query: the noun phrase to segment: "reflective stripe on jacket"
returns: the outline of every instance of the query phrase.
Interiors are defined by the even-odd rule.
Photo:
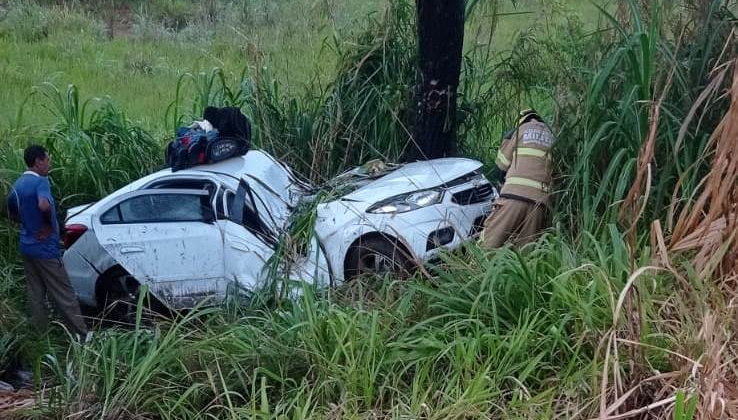
[[[527,198],[533,201],[548,205],[551,180],[551,172],[550,149],[553,145],[555,138],[546,124],[536,121],[531,121],[521,125],[511,138],[503,140],[496,159],[496,165],[502,170],[507,172],[504,184],[500,193],[504,195],[517,196]]]

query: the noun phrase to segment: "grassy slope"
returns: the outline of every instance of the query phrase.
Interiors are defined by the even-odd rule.
[[[245,67],[268,66],[284,87],[296,89],[316,76],[328,80],[333,68],[333,56],[323,49],[336,29],[339,39],[349,39],[348,33],[362,24],[362,17],[383,5],[382,0],[338,2],[332,18],[315,10],[315,2],[304,0],[291,0],[276,12],[272,23],[256,22],[252,26],[231,24],[212,29],[196,27],[197,37],[190,34],[175,36],[150,23],[136,21],[135,14],[129,19],[133,21],[119,38],[108,40],[98,22],[84,26],[64,25],[50,18],[43,19],[52,30],[47,37],[32,41],[7,34],[0,38],[0,79],[6,83],[5,99],[0,106],[0,122],[6,126],[14,121],[19,110],[34,86],[49,81],[61,87],[71,83],[77,85],[84,99],[108,95],[129,117],[150,129],[161,129],[164,123],[164,112],[173,98],[179,76],[186,72],[208,71],[217,65],[235,79]],[[502,13],[524,13],[501,16],[493,39],[496,49],[506,50],[518,30],[534,23],[540,18],[536,0],[519,1],[516,10],[505,1]],[[565,3],[566,7],[579,12],[586,22],[596,21],[595,9],[589,1],[578,0]],[[26,115],[21,125],[50,121],[48,115],[40,111],[35,102],[25,108]],[[467,46],[480,39],[488,26],[484,17],[467,31]],[[87,21],[91,18],[77,10],[63,10],[65,18]],[[14,21],[0,22],[13,30]]]
[[[51,23],[52,33],[38,41],[22,39],[8,35],[0,39],[0,79],[7,81],[6,99],[0,107],[0,121],[6,124],[12,120],[33,86],[49,80],[61,87],[71,82],[79,87],[84,97],[109,95],[133,120],[141,121],[147,128],[157,128],[163,124],[165,108],[174,98],[178,77],[185,72],[208,71],[216,65],[235,77],[247,66],[263,65],[273,67],[285,86],[298,86],[331,66],[330,55],[320,53],[325,39],[331,35],[333,29],[350,28],[373,7],[371,2],[342,2],[333,20],[311,8],[311,2],[296,0],[287,2],[271,22],[255,22],[254,26],[229,24],[214,28],[198,26],[189,33],[175,35],[152,23],[133,22],[121,37],[109,41],[95,24],[80,29]],[[79,11],[66,10],[66,14],[81,20],[89,20],[89,15],[82,17]],[[42,114],[24,120],[26,124],[46,117]],[[36,114],[33,108],[28,113]]]

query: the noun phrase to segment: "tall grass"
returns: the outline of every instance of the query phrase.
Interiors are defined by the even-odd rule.
[[[183,120],[199,116],[206,105],[229,105],[242,107],[253,121],[255,143],[290,163],[298,170],[314,180],[322,180],[351,166],[378,157],[393,161],[399,158],[407,142],[411,112],[410,108],[414,78],[413,55],[407,53],[414,50],[414,12],[408,2],[392,0],[386,13],[370,16],[369,22],[353,43],[347,44],[338,39],[326,40],[323,48],[332,50],[332,54],[338,57],[335,80],[325,85],[320,77],[315,77],[302,95],[287,89],[268,68],[244,69],[240,77],[229,79],[221,69],[215,68],[209,72],[182,75],[178,83],[175,99],[169,108],[167,119],[172,125],[179,125]],[[185,110],[183,102],[193,94],[195,98],[190,109]]]
[[[11,157],[15,159],[15,169],[20,172],[23,168],[17,166],[25,141],[41,143],[47,147],[53,163],[51,179],[55,193],[63,207],[93,201],[150,172],[161,164],[163,156],[159,142],[146,131],[135,125],[106,98],[81,99],[79,91],[74,85],[68,85],[64,91],[51,84],[47,83],[39,86],[35,93],[43,98],[43,102],[49,113],[55,116],[58,122],[50,127],[31,132],[30,136],[41,139],[27,139],[28,133],[10,139],[15,157],[7,156],[6,163],[11,163]]]
[[[552,235],[537,246],[519,253],[508,249],[491,255],[473,247],[465,260],[449,255],[433,282],[418,279],[405,283],[387,282],[375,301],[350,303],[319,295],[307,287],[289,310],[277,312],[258,307],[241,307],[235,315],[220,309],[194,312],[172,324],[160,324],[153,330],[107,331],[86,347],[73,346],[67,354],[55,354],[45,362],[59,385],[51,390],[50,409],[57,413],[80,413],[93,417],[114,417],[116,413],[167,418],[262,416],[323,417],[339,411],[342,416],[364,416],[372,413],[450,418],[466,413],[473,417],[499,416],[500,410],[522,415],[530,410],[551,414],[559,397],[580,403],[592,398],[588,390],[598,370],[598,331],[610,325],[615,292],[623,285],[611,280],[628,276],[628,258],[622,241],[602,250],[577,250]],[[564,383],[552,383],[551,377],[567,378]]]
[[[573,244],[555,234],[518,251],[507,248],[491,254],[472,245],[465,256],[446,254],[432,279],[415,278],[407,282],[387,282],[371,301],[346,301],[331,292],[327,295],[306,286],[299,299],[277,311],[257,305],[194,311],[175,322],[161,322],[151,329],[107,330],[85,347],[74,345],[65,353],[53,353],[43,362],[56,383],[41,403],[49,412],[64,415],[110,418],[120,415],[166,418],[319,417],[363,417],[367,416],[449,418],[521,418],[546,417],[589,418],[597,412],[600,398],[613,404],[611,412],[638,405],[637,399],[617,400],[638,378],[672,372],[675,379],[685,360],[696,360],[704,348],[684,338],[700,324],[692,315],[700,311],[713,290],[692,284],[687,290],[671,274],[649,270],[650,255],[644,251],[633,267],[627,244],[613,225],[609,241],[598,240],[597,246]],[[633,313],[618,310],[626,293],[635,293]],[[618,355],[604,341],[610,328],[616,332]],[[601,380],[616,377],[601,394]],[[666,375],[653,382],[660,387]]]
[[[689,127],[686,141],[676,141],[682,123],[701,90],[710,82],[707,76],[710,59],[714,59],[728,38],[730,24],[717,12],[718,2],[709,2],[715,13],[705,14],[705,21],[687,21],[684,30],[675,38],[664,35],[669,21],[678,18],[685,9],[664,7],[660,2],[652,4],[650,17],[643,17],[635,1],[629,1],[629,21],[633,28],[629,30],[604,10],[616,34],[615,43],[602,58],[599,71],[592,77],[583,107],[566,110],[567,119],[559,143],[560,169],[566,176],[560,182],[559,208],[565,222],[579,230],[594,231],[617,219],[621,210],[618,203],[625,199],[625,194],[635,180],[637,158],[652,126],[656,127],[652,160],[644,162],[653,169],[652,189],[643,192],[647,211],[643,220],[648,221],[660,218],[672,203],[671,195],[677,182],[695,186],[706,167],[693,165],[703,151],[708,137],[717,122],[714,114]],[[713,27],[712,36],[689,36],[692,26]],[[652,120],[658,97],[662,97],[660,119]],[[713,110],[722,109],[718,99]]]
[[[338,57],[334,80],[327,83],[317,75],[302,95],[290,90],[267,68],[257,67],[241,73],[241,78],[227,78],[220,69],[181,77],[175,100],[170,106],[167,119],[176,124],[182,121],[181,115],[198,115],[206,104],[242,106],[254,122],[254,142],[285,160],[313,180],[320,181],[351,166],[375,158],[393,161],[399,159],[408,143],[414,120],[413,110],[415,36],[414,8],[411,3],[403,0],[391,0],[383,14],[371,15],[367,24],[350,44],[337,39],[327,40],[324,47]],[[526,107],[537,94],[535,87],[527,86],[524,80],[533,80],[535,72],[541,72],[543,64],[541,60],[522,66],[515,60],[525,55],[515,48],[512,53],[501,53],[494,50],[493,30],[488,30],[486,42],[469,49],[465,56],[459,116],[462,153],[473,156],[493,158],[493,150],[504,127],[511,123],[514,113],[498,111],[512,102]],[[468,20],[473,21],[477,13],[496,13],[497,3],[491,3],[482,8],[470,7]],[[190,94],[195,96],[192,109],[184,114],[179,112]],[[569,9],[560,6],[554,10],[556,16],[565,16]]]
[[[696,16],[683,8],[649,2],[648,14],[636,1],[626,1],[626,16],[602,10],[607,27],[589,35],[575,18],[559,25],[547,20],[516,37],[517,50],[501,53],[487,46],[470,50],[465,59],[461,132],[465,151],[492,158],[495,138],[523,104],[540,103],[560,137],[555,155],[559,172],[555,224],[541,239],[520,249],[483,250],[472,244],[459,254],[443,254],[439,262],[408,281],[388,281],[362,299],[347,300],[343,290],[317,290],[305,284],[296,299],[273,302],[282,296],[266,289],[267,299],[196,311],[146,327],[103,330],[89,346],[50,341],[33,359],[45,389],[31,415],[64,418],[435,418],[619,418],[649,415],[655,418],[735,417],[738,398],[731,387],[735,380],[734,277],[704,279],[688,254],[662,258],[663,237],[650,242],[648,223],[665,218],[667,208],[702,209],[685,204],[710,168],[711,143],[707,140],[725,113],[727,102],[718,94],[701,94],[705,85],[721,91],[709,72],[723,48],[733,51],[730,16],[713,1]],[[274,152],[316,181],[371,156],[391,159],[401,152],[406,131],[413,72],[412,7],[397,0],[385,15],[377,15],[353,47],[334,39],[339,59],[333,82],[318,79],[295,96],[267,66],[246,70],[235,76],[220,68],[181,75],[166,121],[170,128],[199,115],[206,105],[238,105],[253,119],[255,144]],[[42,131],[60,168],[52,175],[69,205],[100,195],[154,167],[160,142],[133,124],[108,101],[81,100],[78,89],[43,85],[38,92],[57,123]],[[5,168],[18,168],[20,145],[40,131],[14,127],[2,148]],[[22,352],[15,330],[0,345],[0,363]],[[2,289],[19,296],[17,273],[10,271],[0,281]],[[0,300],[0,310],[11,308],[6,328],[20,319],[16,300]],[[703,118],[684,120],[700,97],[704,106]],[[330,16],[336,12],[331,2],[315,4]],[[674,35],[673,21],[685,22],[685,30]],[[550,2],[551,17],[567,9]]]

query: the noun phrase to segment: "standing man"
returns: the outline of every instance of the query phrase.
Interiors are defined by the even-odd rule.
[[[61,258],[59,243],[59,230],[54,201],[47,176],[51,167],[50,158],[46,149],[39,145],[31,145],[24,150],[24,160],[28,168],[14,184],[7,198],[8,212],[11,219],[21,224],[20,233],[20,245],[30,302],[32,319],[36,327],[43,331],[47,330],[48,322],[47,295],[63,318],[68,328],[82,338],[87,339],[87,328],[80,312],[79,304],[71,286]]]
[[[550,154],[555,138],[549,128],[534,109],[528,109],[520,112],[517,128],[506,133],[499,150],[496,160],[498,178],[503,184],[499,197],[494,204],[494,211],[485,221],[481,239],[484,247],[493,248],[501,246],[510,239],[516,246],[532,241],[546,223],[552,173]]]

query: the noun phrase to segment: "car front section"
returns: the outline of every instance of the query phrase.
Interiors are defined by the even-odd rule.
[[[318,205],[316,228],[317,236],[328,250],[329,262],[338,281],[347,280],[360,270],[352,265],[358,260],[352,253],[372,251],[384,259],[399,259],[402,266],[407,260],[417,267],[436,256],[441,249],[452,250],[476,237],[497,196],[497,192],[480,171],[481,163],[465,159],[443,159],[445,167],[442,173],[435,161],[408,164],[410,170],[396,172],[390,179],[377,179],[338,199]]]

